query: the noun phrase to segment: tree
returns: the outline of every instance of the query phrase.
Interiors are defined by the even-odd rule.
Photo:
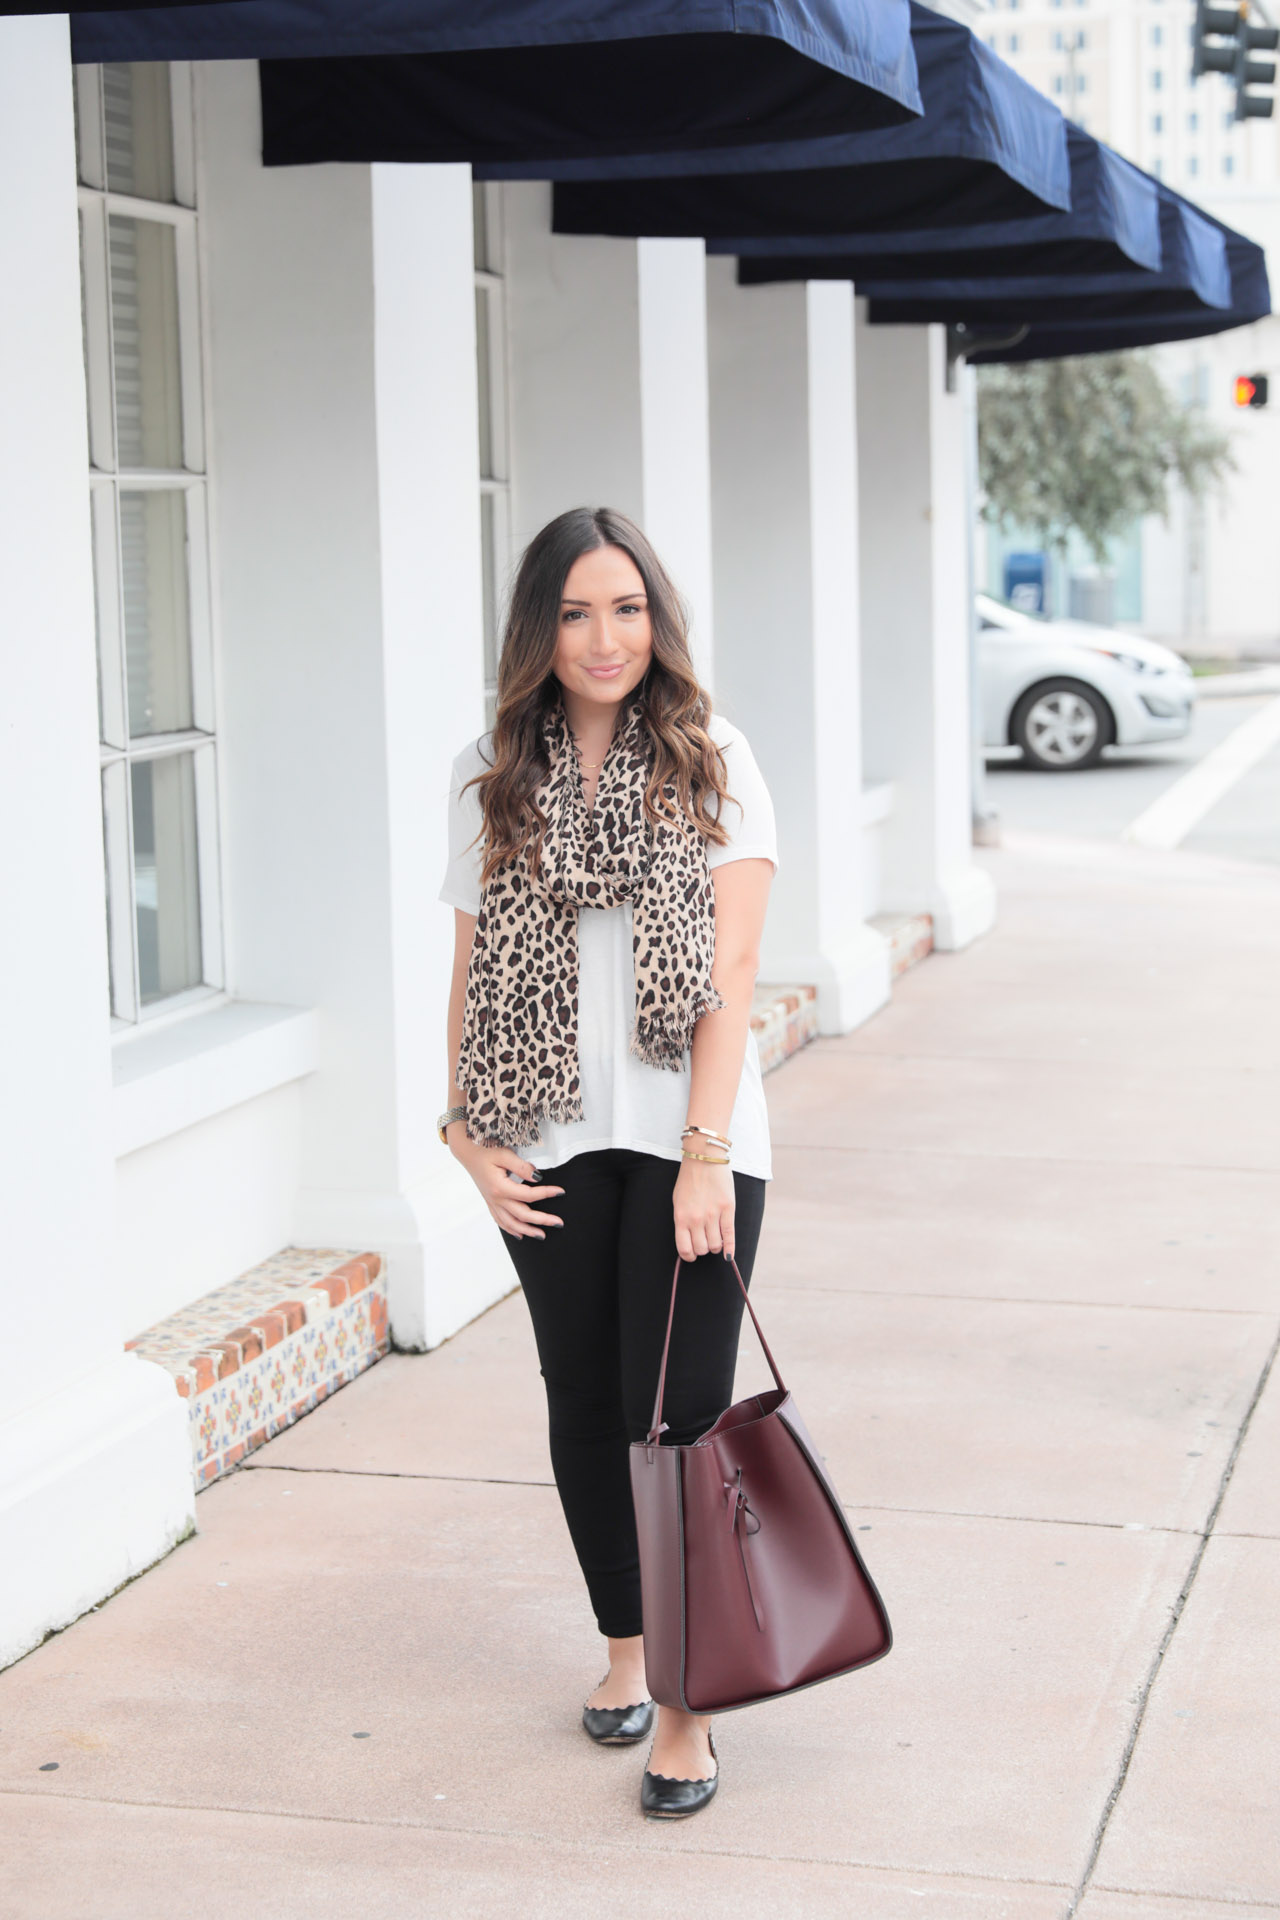
[[[1128,352],[979,368],[978,381],[979,464],[986,519],[1036,528],[1045,545],[1064,549],[1073,529],[1085,540],[1097,561],[1105,561],[1109,541],[1141,516],[1157,512],[1167,519],[1171,477],[1196,499],[1211,491],[1234,466],[1228,436],[1208,423],[1199,409],[1180,406],[1147,354]]]

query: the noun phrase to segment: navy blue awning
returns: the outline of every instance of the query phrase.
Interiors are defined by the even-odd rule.
[[[964,323],[973,327],[1083,319],[1138,318],[1168,312],[1227,309],[1231,304],[1232,287],[1223,229],[1177,195],[1160,186],[1161,264],[1154,270],[1137,268],[1113,274],[1016,275],[1001,279],[937,278],[922,282],[865,279],[857,288],[869,301],[868,316],[872,324]]]
[[[65,4],[47,3],[37,4],[0,4],[0,16],[11,17],[16,15],[64,13],[68,10]],[[84,0],[83,12],[114,12],[135,10],[135,0]],[[153,0],[156,6],[201,4],[203,0]],[[212,4],[235,4],[237,0],[212,0]]]
[[[1271,300],[1264,249],[1233,230],[1215,222],[1222,230],[1233,287],[1230,306],[1224,310],[1190,308],[1161,314],[1073,320],[1033,325],[1017,344],[987,352],[971,351],[967,357],[975,364],[1011,363],[1115,351],[1203,337],[1248,325],[1271,314]]]
[[[1072,123],[1066,126],[1071,175],[1071,210],[969,226],[961,225],[871,234],[740,237],[708,240],[708,252],[739,255],[738,281],[746,285],[809,279],[933,279],[961,270],[966,279],[983,280],[999,276],[1115,272],[1160,266],[1160,200],[1156,181]]]
[[[909,121],[921,111],[907,0],[693,0],[676,8],[667,0],[364,0],[237,0],[233,3],[71,15],[73,56],[77,61],[257,58],[263,62],[264,159],[276,165],[338,160],[514,160],[778,140]]]
[[[660,237],[877,232],[1020,217],[1070,205],[1070,172],[1064,120],[1056,107],[1006,66],[969,29],[915,4],[911,22],[925,116],[907,125],[829,139],[672,157],[662,164],[654,156],[579,168],[557,167],[553,225],[558,232]]]

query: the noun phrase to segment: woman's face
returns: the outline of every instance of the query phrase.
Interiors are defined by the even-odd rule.
[[[606,546],[585,553],[574,563],[565,580],[553,670],[565,691],[595,703],[618,705],[638,686],[647,671],[653,651],[648,601],[642,578],[633,560],[619,548]]]

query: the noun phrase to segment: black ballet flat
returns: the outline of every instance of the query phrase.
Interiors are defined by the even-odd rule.
[[[601,1745],[631,1745],[639,1743],[651,1732],[656,1707],[651,1699],[619,1708],[585,1706],[582,1713],[582,1722],[585,1730],[593,1741]]]
[[[718,1784],[718,1759],[713,1738],[709,1735],[711,1755],[717,1763],[717,1772],[707,1780],[678,1780],[644,1771],[641,1789],[641,1807],[646,1818],[675,1819],[688,1817],[702,1810],[714,1798]]]

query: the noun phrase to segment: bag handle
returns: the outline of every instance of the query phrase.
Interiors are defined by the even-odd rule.
[[[662,1410],[678,1283],[683,1259],[677,1254],[673,1276],[670,1303],[656,1393],[653,1417],[646,1444],[651,1446],[657,1443],[662,1432],[668,1430],[662,1420]],[[735,1276],[777,1388],[785,1394],[786,1388],[760,1324],[735,1259],[726,1255]]]

